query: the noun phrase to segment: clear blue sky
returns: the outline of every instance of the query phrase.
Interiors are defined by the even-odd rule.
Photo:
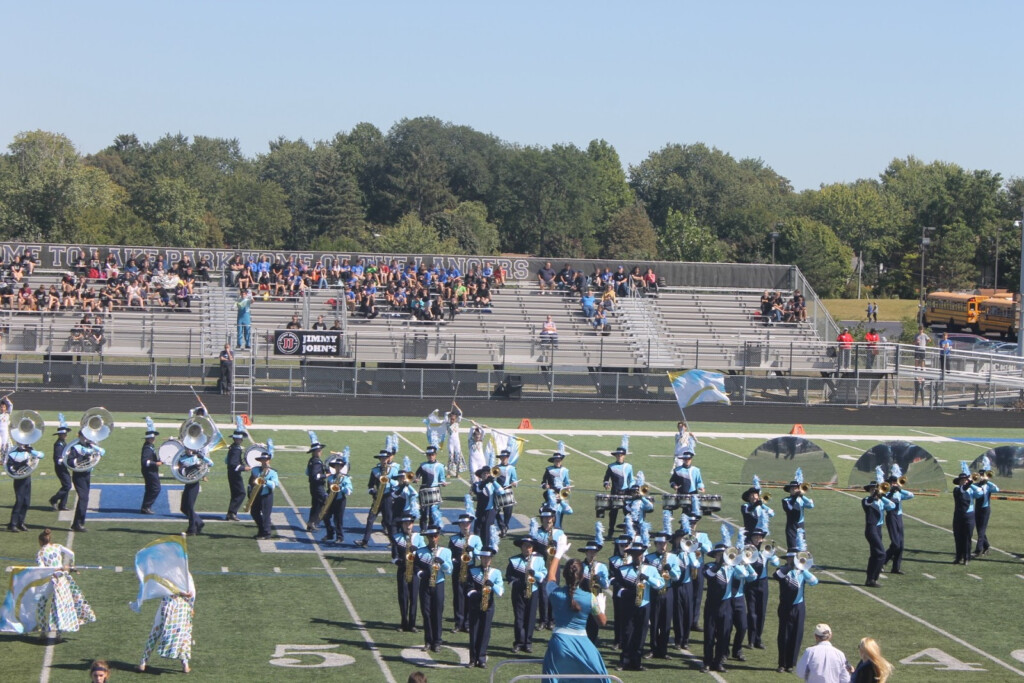
[[[61,2],[0,0],[4,27],[0,50],[0,142],[5,147],[19,131],[41,129],[66,134],[83,154],[99,151],[123,132],[151,142],[168,133],[238,138],[246,155],[261,154],[275,137],[326,139],[365,120],[386,131],[400,118],[431,115],[523,145],[586,144],[595,137],[609,140],[628,166],[669,143],[705,142],[737,157],[759,157],[799,188],[877,176],[894,157],[914,156],[1024,177],[1024,38],[1024,2],[873,1],[865,2],[485,2],[154,2]]]

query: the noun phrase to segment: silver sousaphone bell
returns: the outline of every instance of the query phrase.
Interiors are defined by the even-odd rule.
[[[182,448],[175,453],[171,462],[171,473],[179,481],[186,484],[196,483],[204,478],[209,470],[209,465],[200,456],[197,463],[192,465],[185,465],[180,461],[189,455],[189,451],[200,453],[206,448],[215,444],[219,439],[220,433],[215,423],[206,415],[192,417],[183,422],[179,431],[180,441]]]
[[[10,435],[12,440],[21,445],[31,445],[42,438],[45,424],[41,416],[38,412],[30,410],[20,410],[12,413],[10,419]],[[28,457],[26,461],[15,461],[8,453],[4,460],[4,467],[9,476],[15,479],[23,479],[31,475],[38,465],[40,459],[35,457]]]
[[[80,437],[70,442],[65,450],[65,459],[70,470],[81,473],[91,471],[106,452],[97,443],[109,437],[114,426],[114,420],[112,414],[106,409],[102,407],[95,407],[86,411],[81,418],[79,432]],[[87,442],[82,444],[83,439]]]

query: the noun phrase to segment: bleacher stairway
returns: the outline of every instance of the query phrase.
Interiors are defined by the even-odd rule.
[[[617,309],[617,322],[622,326],[629,344],[637,359],[637,364],[651,368],[674,368],[680,364],[671,346],[665,341],[669,336],[669,331],[663,323],[654,298],[630,296],[619,298]]]

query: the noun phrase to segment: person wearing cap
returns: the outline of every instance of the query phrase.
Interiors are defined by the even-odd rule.
[[[144,480],[144,494],[140,509],[141,514],[151,515],[155,513],[150,509],[159,496],[161,489],[159,473],[159,467],[164,464],[159,458],[154,445],[156,436],[160,433],[152,426],[152,421],[147,417],[148,428],[145,434],[140,456],[142,476]]]
[[[749,537],[761,523],[762,517],[773,518],[775,513],[765,502],[762,498],[760,488],[752,486],[745,491],[741,496],[743,503],[741,507],[741,514],[743,521],[743,527],[745,532]]]
[[[626,491],[632,489],[635,485],[632,465],[625,462],[627,453],[626,449],[620,446],[612,452],[615,462],[606,468],[603,483],[604,488],[612,495],[624,495]],[[619,511],[617,507],[612,507],[609,511],[609,528],[615,529]]]
[[[348,463],[348,454],[341,456],[335,456],[329,459],[327,464],[329,472],[326,482],[329,490],[334,487],[338,488],[329,506],[323,515],[326,531],[323,541],[327,543],[336,541],[339,545],[344,542],[344,517],[347,504],[347,498],[353,491],[352,480],[345,470]]]
[[[608,567],[603,563],[597,560],[597,553],[603,548],[603,544],[597,542],[596,537],[579,550],[586,554],[583,563],[583,579],[581,587],[595,595],[602,593],[610,587],[610,579]],[[592,614],[588,619],[586,629],[588,638],[597,647],[600,624]]]
[[[975,516],[977,535],[977,540],[973,557],[978,558],[988,553],[990,546],[987,536],[987,531],[991,510],[990,502],[992,493],[999,492],[999,488],[987,477],[977,485],[985,493],[977,502],[975,508]],[[987,456],[983,456],[983,460],[980,469],[984,471],[991,470],[991,465]],[[913,497],[912,493],[899,490],[902,495],[908,497]],[[902,519],[900,515],[900,529],[902,532]],[[901,504],[898,511],[902,515]]]
[[[878,482],[871,482],[863,487],[869,495],[862,499],[862,505],[865,515],[865,529],[864,534],[869,546],[869,558],[866,570],[866,578],[865,587],[879,587],[878,580],[885,562],[885,548],[882,537],[882,528],[884,521],[885,510],[895,510],[895,504],[888,498],[883,495]]]
[[[608,561],[610,581],[618,577],[623,567],[631,561],[628,549],[632,542],[632,535],[624,533],[616,538],[613,545],[613,552]],[[623,625],[625,621],[624,616],[626,608],[623,604],[624,599],[619,596],[617,591],[612,591],[612,600],[615,617],[613,624],[613,649],[621,649]]]
[[[537,532],[536,540],[544,546],[544,550],[549,566],[548,572],[549,580],[558,581],[557,575],[552,578],[550,569],[551,559],[557,551],[557,548],[566,543],[568,539],[563,530],[557,528],[554,523],[555,517],[555,512],[549,508],[545,507],[539,511],[540,523],[540,528]],[[553,628],[553,615],[546,595],[542,594],[538,602],[538,624],[537,628],[541,630]]]
[[[501,473],[496,481],[504,489],[514,489],[518,487],[519,480],[516,467],[508,462],[512,453],[507,449],[503,449],[499,454],[499,469]],[[508,532],[510,523],[514,510],[514,505],[509,505],[498,511],[497,519],[501,537],[504,537]]]
[[[497,548],[487,547],[479,550],[480,565],[469,570],[466,586],[467,607],[469,623],[469,660],[467,667],[486,668],[487,656],[496,601],[500,597],[504,595],[504,583],[502,573],[491,565]],[[483,600],[489,590],[488,606],[484,609]]]
[[[256,540],[266,540],[271,538],[271,516],[274,499],[274,490],[279,484],[277,471],[271,468],[270,463],[273,456],[271,452],[261,452],[255,457],[260,464],[259,468],[251,470],[249,483],[250,491],[257,485],[257,479],[262,479],[263,483],[256,495],[254,502],[250,511],[258,529]]]
[[[725,663],[729,650],[729,638],[732,628],[734,578],[738,575],[745,577],[753,573],[749,568],[741,563],[730,565],[725,562],[724,554],[728,547],[725,542],[719,542],[713,548],[711,554],[712,562],[705,564],[701,570],[706,590],[706,599],[703,616],[704,642],[701,672],[713,671],[722,673],[726,672]]]
[[[413,525],[417,518],[411,515],[400,518],[398,531],[394,535],[391,541],[391,551],[392,561],[396,566],[397,593],[400,612],[400,625],[397,630],[407,632],[417,632],[416,623],[417,602],[420,589],[420,578],[414,567],[410,568],[408,554],[413,553],[413,566],[415,562],[415,554],[427,544],[421,535],[413,531]]]
[[[805,510],[814,508],[814,501],[803,493],[800,482],[795,479],[782,487],[789,496],[782,500],[782,507],[786,515],[786,522],[785,531],[787,548],[796,547],[798,531],[805,528]]]
[[[745,593],[747,620],[747,646],[757,649],[765,649],[763,642],[763,633],[769,594],[768,567],[778,568],[781,563],[774,552],[769,553],[764,550],[765,531],[760,528],[755,528],[749,537],[750,543],[758,549],[758,553],[750,567],[755,572],[755,577],[745,588]]]
[[[467,509],[458,517],[457,522],[459,529],[458,533],[449,537],[448,548],[452,558],[454,575],[460,579],[464,576],[468,576],[468,571],[475,561],[476,556],[483,547],[481,537],[473,532],[471,528],[476,518],[469,507],[471,500],[467,505]],[[453,602],[453,611],[455,624],[452,630],[453,633],[469,631],[468,618],[465,606],[465,593],[460,587],[461,580],[457,580],[452,590]],[[463,555],[468,555],[468,560],[463,568]]]
[[[225,461],[230,495],[225,521],[241,521],[237,514],[238,510],[243,506],[246,500],[246,488],[242,473],[251,469],[244,459],[244,455],[241,441],[249,435],[243,427],[240,420],[231,436],[231,444],[228,448]]]
[[[613,589],[622,598],[621,605],[624,609],[620,661],[616,668],[621,671],[643,671],[643,653],[646,642],[650,620],[650,601],[655,592],[663,588],[666,583],[657,569],[644,561],[647,545],[637,536],[628,549],[630,562],[621,566],[613,582]],[[617,612],[616,619],[620,619]]]
[[[424,452],[427,461],[421,463],[414,474],[419,482],[421,491],[426,488],[447,487],[445,467],[437,461],[437,446],[429,445]],[[419,520],[420,527],[424,528],[429,525],[441,527],[442,523],[439,503],[421,508]]]
[[[439,527],[428,527],[422,533],[427,543],[416,551],[415,565],[419,580],[419,596],[421,612],[424,628],[424,645],[432,652],[439,652],[442,644],[442,630],[445,586],[447,578],[452,575],[453,568],[451,551],[438,545],[440,531]]]
[[[691,603],[691,631],[702,632],[703,628],[701,614],[701,608],[704,595],[704,575],[702,571],[697,571],[691,583],[692,588]],[[696,529],[702,518],[699,514],[689,514],[688,519],[691,528],[691,532],[697,542],[694,555],[699,565],[704,566],[703,558],[709,557],[714,545],[707,534]]]
[[[476,504],[474,531],[480,537],[486,536],[491,526],[496,524],[497,514],[496,500],[502,489],[493,476],[490,469],[485,466],[475,472],[476,481],[471,485]]]
[[[201,534],[205,523],[195,509],[200,489],[200,481],[196,480],[184,485],[181,497],[180,510],[188,520],[187,535],[192,536]],[[186,448],[178,461],[178,466],[180,470],[187,472],[199,467],[203,462],[209,467],[213,467],[213,461],[206,455],[205,450],[195,450]]]
[[[796,665],[802,643],[806,610],[804,595],[805,587],[817,585],[819,580],[808,569],[795,567],[796,556],[799,551],[796,546],[791,546],[785,556],[787,563],[785,567],[776,570],[773,576],[779,584],[780,590],[778,613],[779,620],[777,641],[778,651],[778,673],[791,673]]]
[[[700,509],[699,500],[694,494],[703,494],[705,490],[700,469],[692,465],[694,453],[690,451],[684,451],[680,456],[681,464],[673,470],[669,484],[677,494],[690,494],[695,496],[691,499],[691,514],[699,514]]]
[[[72,478],[64,460],[64,451],[67,445],[67,435],[70,429],[65,420],[63,414],[59,414],[60,424],[55,434],[56,441],[53,446],[53,453],[55,474],[60,483],[60,489],[49,499],[49,503],[55,511],[67,510],[67,500],[72,487]]]
[[[651,651],[646,658],[669,659],[668,648],[672,621],[671,612],[677,601],[675,587],[682,577],[682,567],[676,554],[667,550],[668,533],[663,531],[650,534],[655,548],[645,557],[645,564],[655,568],[665,582],[664,586],[652,594],[650,604],[650,617]]]
[[[559,448],[547,459],[551,464],[546,468],[542,478],[541,487],[544,492],[544,503],[555,512],[554,523],[555,528],[561,529],[561,521],[562,515],[567,513],[571,514],[571,509],[566,502],[561,500],[560,495],[562,489],[571,489],[571,482],[568,469],[563,464],[566,454]],[[551,505],[552,499],[555,504]]]
[[[321,453],[324,447],[315,437],[311,431],[311,445],[307,452],[310,454],[305,471],[307,477],[311,499],[306,528],[306,532],[315,532],[319,525],[317,517],[326,500],[326,491],[325,486],[327,474],[321,457]]]
[[[534,551],[537,542],[529,536],[518,537],[513,543],[520,548],[520,556],[511,556],[506,567],[504,579],[509,586],[513,617],[514,642],[512,649],[513,654],[520,651],[532,653],[533,639],[536,621],[537,604],[541,590],[547,577],[545,558]]]
[[[381,518],[381,526],[390,543],[393,532],[393,494],[397,487],[397,480],[400,467],[392,461],[393,454],[383,448],[376,456],[379,464],[372,469],[368,478],[367,488],[371,501],[375,499],[379,486],[385,486],[379,511]],[[376,518],[375,515],[368,514],[363,538],[355,542],[356,547],[364,547],[368,545]],[[386,476],[389,480],[381,485],[380,481],[381,476]]]
[[[31,482],[32,478],[31,473],[21,478],[12,478],[12,482],[15,499],[11,509],[10,521],[7,528],[10,532],[28,531],[25,521],[27,512],[31,504]],[[19,443],[17,447],[7,453],[5,459],[5,468],[9,474],[13,470],[22,469],[31,465],[30,460],[34,459],[38,461],[45,458],[44,452],[35,450],[29,443]]]
[[[75,469],[79,464],[92,458],[93,454],[97,453],[101,455],[105,453],[104,449],[93,443],[79,430],[77,441],[65,449],[64,458],[66,465],[72,472],[72,482],[76,493],[77,499],[74,518],[71,527],[73,531],[86,532],[85,523],[88,509],[91,485],[91,469],[86,469],[79,471]]]
[[[816,624],[814,631],[815,644],[804,651],[797,664],[795,673],[800,679],[809,683],[849,683],[854,669],[849,663],[845,654],[831,643],[832,633],[830,626],[824,623]]]
[[[972,483],[969,474],[962,472],[953,481],[954,514],[953,519],[953,531],[956,553],[956,558],[953,563],[966,565],[971,558],[971,543],[976,524],[975,501],[984,497],[985,493],[983,489]]]

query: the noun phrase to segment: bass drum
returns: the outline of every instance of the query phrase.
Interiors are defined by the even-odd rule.
[[[166,464],[170,464],[186,449],[180,440],[174,438],[170,438],[160,445],[157,451],[157,459]]]
[[[266,445],[257,443],[250,446],[243,454],[243,461],[245,465],[254,470],[260,468],[262,465],[260,461],[256,459],[259,455],[266,453],[270,453]]]

